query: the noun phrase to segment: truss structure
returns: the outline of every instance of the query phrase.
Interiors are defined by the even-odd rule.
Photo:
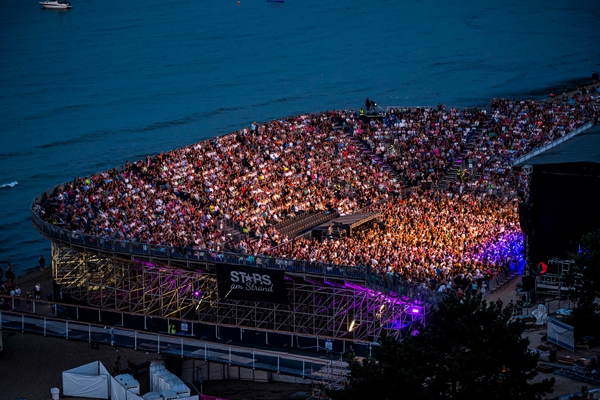
[[[398,337],[411,332],[413,326],[424,323],[426,309],[355,283],[343,281],[330,282],[322,279],[293,276],[285,276],[289,305],[238,301],[218,297],[216,276],[209,267],[192,269],[157,263],[153,260],[126,259],[80,251],[52,242],[53,278],[63,292],[78,300],[94,306],[152,316],[193,320],[209,323],[287,332],[311,336],[315,335],[375,342],[385,330],[389,336]]]

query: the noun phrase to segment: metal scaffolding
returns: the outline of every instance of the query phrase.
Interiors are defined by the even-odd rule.
[[[314,335],[376,342],[384,330],[389,335],[397,338],[412,331],[412,327],[425,322],[426,309],[416,307],[405,301],[348,281],[335,281],[291,275],[285,277],[289,305],[231,300],[219,297],[214,266],[198,265],[195,270],[160,263],[153,259],[128,259],[82,251],[53,242],[52,246],[54,279],[62,291],[74,299],[98,307],[159,317],[188,319],[210,323],[294,333],[300,335]]]

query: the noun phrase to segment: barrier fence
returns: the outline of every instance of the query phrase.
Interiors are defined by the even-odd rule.
[[[367,275],[365,267],[322,263],[269,257],[248,254],[221,252],[203,249],[185,248],[117,240],[88,235],[63,229],[41,220],[34,211],[31,211],[32,221],[41,232],[66,244],[101,250],[109,252],[131,255],[131,254],[195,262],[223,263],[253,266],[263,268],[284,270],[291,273],[314,274],[365,281]]]
[[[492,293],[499,289],[503,288],[511,282],[513,278],[519,274],[518,270],[515,266],[513,269],[508,270],[501,273],[497,276],[489,281],[488,286],[488,293]]]
[[[377,275],[371,274],[367,284],[368,287],[383,293],[392,298],[398,298],[404,301],[410,302],[414,304],[432,306],[436,305],[446,297],[447,293],[438,292],[430,289],[420,282],[416,282],[400,281],[395,284],[386,279],[384,279]]]
[[[224,346],[218,343],[238,344],[225,347],[243,348],[247,351],[263,351],[265,347],[287,352],[299,352],[344,354],[351,344],[357,355],[370,355],[374,344],[363,341],[347,340],[321,336],[297,334],[289,332],[243,328],[239,326],[173,318],[165,318],[98,308],[0,295],[0,328],[34,332],[74,339],[87,340],[94,342],[114,344],[136,348],[145,348],[143,344],[149,340],[146,335],[152,335],[154,342],[172,343],[174,339],[178,344],[180,339],[197,342],[207,343],[206,348]],[[119,330],[127,331],[132,333],[118,335],[129,338],[123,342],[117,340],[111,335]],[[172,346],[163,352],[181,353]],[[287,354],[291,357],[304,357],[300,355]],[[82,332],[82,326],[87,327]]]
[[[322,379],[320,371],[326,368],[332,362],[314,358],[220,344],[197,340],[189,337],[181,337],[156,333],[142,332],[120,327],[107,327],[100,325],[37,315],[26,315],[18,312],[0,311],[0,318],[1,328],[25,332],[31,332],[60,338],[101,343],[166,354],[173,356],[186,357],[275,372],[288,374],[307,378]]]
[[[430,289],[420,282],[399,281],[395,282],[386,274],[386,276],[370,273],[367,282],[367,286],[383,293],[393,298],[395,297],[400,298],[404,301],[408,301],[413,303],[434,306],[445,299],[449,295],[456,295],[456,291],[452,290],[441,292],[435,291]],[[498,290],[505,288],[515,277],[519,275],[519,265],[514,265],[502,272],[492,279],[484,282],[487,288],[484,297]]]
[[[553,141],[522,156],[513,161],[511,165],[514,167],[523,162],[535,156],[568,140],[582,132],[592,127],[595,123],[590,122],[584,125],[583,125],[569,133],[560,138]]]

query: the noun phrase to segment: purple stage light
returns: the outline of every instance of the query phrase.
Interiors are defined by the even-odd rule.
[[[195,291],[194,294],[197,298],[200,294],[200,291]]]
[[[417,308],[412,308],[412,313],[417,314],[421,311]]]

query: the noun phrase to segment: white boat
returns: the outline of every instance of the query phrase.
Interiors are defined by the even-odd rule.
[[[44,1],[39,3],[43,8],[52,9],[68,9],[72,8],[71,3],[67,1],[54,0],[50,0],[48,1]]]

